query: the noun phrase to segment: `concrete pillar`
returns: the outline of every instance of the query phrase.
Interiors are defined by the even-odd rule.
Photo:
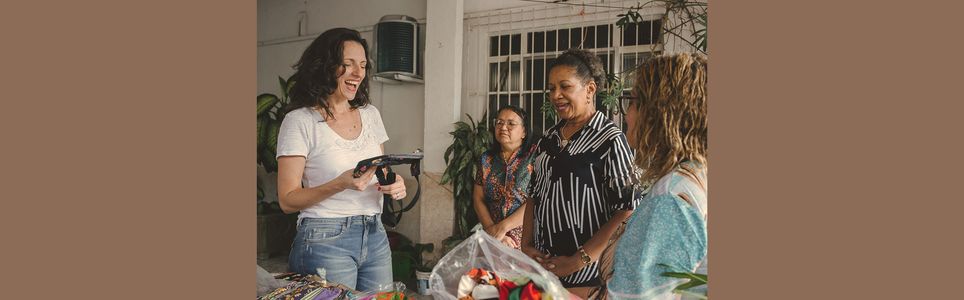
[[[417,240],[423,243],[430,242],[441,248],[440,242],[451,235],[454,222],[454,213],[453,198],[450,188],[437,184],[445,167],[444,151],[451,144],[452,138],[448,133],[454,129],[453,124],[459,120],[461,111],[462,58],[463,32],[463,0],[427,0],[425,54],[424,145],[424,156],[422,170],[422,183],[423,193],[419,205],[419,232]]]
[[[423,170],[430,172],[442,172],[445,167],[443,155],[446,147],[451,143],[451,136],[447,133],[453,130],[452,123],[459,121],[461,98],[463,18],[463,0],[427,0],[425,60],[425,93],[424,148],[425,156]]]

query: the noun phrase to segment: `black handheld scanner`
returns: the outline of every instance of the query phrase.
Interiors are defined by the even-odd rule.
[[[389,172],[391,172],[390,166],[394,165],[407,164],[411,164],[411,176],[418,176],[420,173],[420,162],[424,155],[420,153],[414,153],[412,154],[391,154],[378,156],[363,160],[359,162],[353,172],[353,177],[357,178],[361,176],[363,173],[372,168],[379,168],[388,167]],[[376,172],[376,176],[379,176],[379,182],[382,184],[386,184],[382,182],[383,177],[380,172]],[[394,183],[394,176],[387,176],[392,182],[387,184]]]
[[[410,164],[411,175],[415,177],[418,184],[416,193],[409,204],[402,209],[400,203],[397,211],[394,202],[390,195],[383,195],[383,202],[382,222],[389,227],[395,227],[400,220],[403,213],[413,208],[420,196],[420,183],[419,179],[420,171],[420,164],[423,154],[419,151],[412,154],[391,154],[378,156],[363,160],[359,162],[353,172],[353,177],[358,178],[365,172],[372,168],[376,168],[375,173],[379,183],[383,186],[393,184],[396,178],[395,174],[391,168],[392,165]],[[383,173],[379,169],[383,168],[387,171]]]

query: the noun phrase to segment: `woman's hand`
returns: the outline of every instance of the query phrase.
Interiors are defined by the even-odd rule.
[[[557,276],[561,277],[572,274],[581,269],[585,266],[580,257],[576,256],[556,256],[545,259],[541,263],[544,268],[553,273]]]
[[[532,258],[541,264],[546,259],[550,257],[551,255],[542,252],[534,247],[530,245],[523,245],[521,248],[522,252],[531,258]]]
[[[494,224],[485,228],[484,227],[485,232],[497,240],[501,240],[504,238],[507,231],[504,227],[501,221],[498,223]]]
[[[508,247],[513,248],[518,248],[518,245],[512,237],[505,235],[499,240]]]
[[[508,231],[503,220],[503,222],[500,222],[485,228],[484,231],[497,240],[501,242],[505,245],[512,248],[518,248],[518,245],[513,238],[507,235]]]
[[[356,178],[353,177],[353,169],[348,170],[339,175],[337,179],[339,183],[339,187],[344,190],[354,190],[361,191],[368,187],[370,184],[376,168],[371,168],[364,172],[360,177]]]
[[[406,191],[406,187],[402,176],[395,174],[395,182],[389,185],[377,185],[378,189],[381,193],[386,194],[391,196],[393,200],[399,200],[404,199],[407,195]]]

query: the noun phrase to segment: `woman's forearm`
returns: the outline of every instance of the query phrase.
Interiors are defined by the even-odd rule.
[[[293,213],[312,206],[340,192],[346,190],[338,185],[337,180],[333,180],[319,186],[308,188],[298,188],[290,191],[283,195],[279,195],[279,203],[282,209],[286,213]]]
[[[607,243],[621,223],[628,219],[631,216],[633,211],[627,210],[618,210],[610,220],[606,223],[582,246],[584,250],[591,257],[593,261],[597,261],[601,256]],[[573,255],[578,256],[581,254],[577,252]]]
[[[484,194],[483,189],[481,185],[475,184],[473,190],[473,206],[480,222],[485,229],[494,224],[486,206],[484,202]]]
[[[506,231],[522,226],[524,221],[526,209],[526,205],[524,204],[506,218],[499,222],[501,227],[502,225]]]
[[[522,238],[521,243],[522,241],[522,247],[534,247],[534,217],[533,208],[534,206],[531,200],[532,199],[528,199],[520,209],[523,213],[523,223]]]

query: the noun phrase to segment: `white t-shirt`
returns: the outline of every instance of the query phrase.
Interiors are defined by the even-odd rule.
[[[285,117],[280,128],[277,149],[277,156],[302,156],[306,158],[306,163],[302,181],[302,185],[307,188],[318,186],[330,181],[345,171],[354,168],[358,161],[383,154],[380,145],[388,139],[380,114],[373,105],[368,105],[359,108],[362,125],[361,134],[355,140],[346,140],[332,130],[319,112],[309,108],[302,108],[291,111]],[[376,188],[377,180],[373,177],[371,185],[363,191],[345,190],[325,199],[311,207],[301,210],[298,218],[331,218],[361,215],[372,215],[382,212],[382,195]]]

